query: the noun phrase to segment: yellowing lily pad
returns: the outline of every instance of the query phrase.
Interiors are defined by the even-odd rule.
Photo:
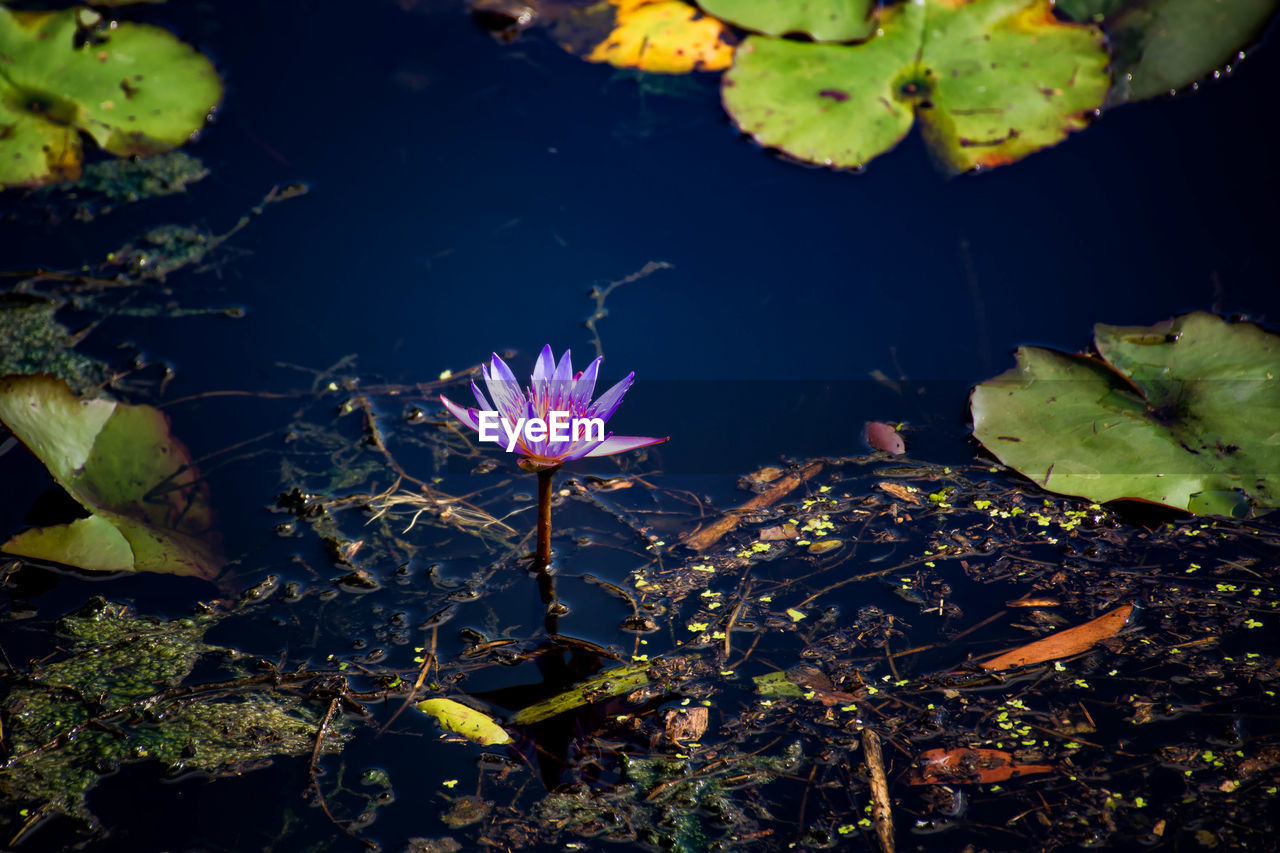
[[[659,73],[681,74],[696,71],[719,71],[731,65],[733,50],[733,35],[722,22],[679,0],[609,0],[563,13],[551,20],[554,36],[565,49],[591,61]]]
[[[1057,21],[1048,0],[908,0],[881,10],[877,37],[856,45],[815,44],[762,36],[750,36],[738,50],[733,66],[724,76],[723,103],[740,128],[764,144],[801,160],[843,168],[858,168],[893,147],[918,119],[934,157],[948,170],[963,171],[1009,163],[1060,141],[1083,126],[1104,101],[1109,87],[1108,55],[1100,32],[1095,27]]]
[[[461,703],[445,698],[433,698],[417,703],[416,707],[423,712],[435,717],[445,729],[454,732],[483,745],[499,745],[509,743],[512,739],[509,734],[490,717]]]
[[[68,524],[25,531],[6,541],[0,549],[12,555],[100,571],[152,571],[215,578],[221,568],[220,539],[214,530],[208,491],[186,448],[170,434],[166,415],[149,406],[133,406],[102,399],[78,399],[63,381],[46,375],[8,377],[0,381],[0,421],[39,458],[59,484],[91,514]]]
[[[90,135],[103,149],[121,156],[157,154],[185,143],[199,131],[222,97],[222,82],[208,59],[160,27],[130,23],[108,24],[99,13],[83,7],[52,12],[14,12],[0,6],[0,186],[30,186],[75,179],[80,176],[82,156],[80,132]]]
[[[1232,323],[1200,311],[1151,327],[1096,326],[1094,343],[1101,357],[1069,355],[1036,347],[1020,347],[1017,367],[976,387],[971,400],[975,437],[1003,462],[1050,491],[1081,496],[1100,502],[1125,498],[1145,500],[1200,514],[1247,516],[1280,506],[1280,336],[1248,323]]]

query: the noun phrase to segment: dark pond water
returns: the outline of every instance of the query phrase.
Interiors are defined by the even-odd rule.
[[[213,172],[184,195],[137,204],[89,222],[48,221],[25,200],[1,226],[4,268],[79,269],[162,222],[226,231],[272,187],[305,182],[308,194],[269,207],[208,260],[142,292],[60,315],[69,326],[101,320],[79,349],[119,366],[141,354],[133,401],[161,405],[208,475],[234,575],[224,586],[157,575],[101,579],[29,566],[8,577],[0,640],[12,667],[60,653],[51,625],[95,594],[168,619],[272,577],[299,587],[227,617],[205,639],[291,671],[342,667],[356,691],[374,691],[392,669],[412,682],[424,646],[435,642],[447,693],[481,697],[501,716],[592,675],[605,659],[585,646],[544,645],[544,606],[509,546],[439,525],[372,527],[360,507],[282,538],[276,496],[295,486],[333,497],[386,490],[396,475],[362,441],[361,413],[337,417],[338,406],[365,387],[402,470],[478,504],[525,535],[535,482],[495,453],[496,470],[482,474],[438,426],[435,397],[411,387],[509,350],[519,377],[545,342],[585,363],[593,354],[590,292],[658,262],[668,266],[613,291],[598,327],[608,375],[638,377],[610,429],[672,439],[640,460],[582,462],[565,477],[643,472],[654,486],[567,496],[556,512],[561,634],[631,656],[669,652],[686,634],[681,623],[646,636],[618,631],[631,605],[584,575],[622,586],[658,552],[674,566],[689,559],[636,533],[674,543],[705,507],[741,504],[738,476],[789,459],[862,455],[864,420],[904,421],[912,458],[962,471],[975,494],[1011,489],[1011,475],[988,479],[966,426],[968,388],[1009,367],[1018,344],[1083,349],[1096,322],[1146,325],[1191,309],[1280,319],[1275,94],[1280,68],[1273,44],[1256,49],[1229,77],[1182,97],[1119,108],[1062,145],[990,174],[946,178],[933,169],[917,133],[857,176],[801,167],[766,154],[734,131],[719,106],[716,75],[666,79],[583,64],[537,32],[504,46],[477,28],[456,2],[180,3],[130,12],[171,28],[214,58],[228,86],[217,120],[191,149]],[[371,769],[386,771],[395,797],[360,834],[398,851],[413,837],[455,837],[463,849],[605,849],[605,839],[512,829],[555,819],[533,805],[558,784],[616,782],[615,752],[645,753],[649,741],[601,729],[603,717],[631,713],[620,702],[527,730],[509,749],[440,741],[435,724],[410,708],[379,738],[402,698],[367,703],[374,723],[354,725],[344,753],[323,758],[322,786],[340,822],[359,815],[382,788],[359,781]],[[108,833],[88,841],[91,850],[362,849],[312,804],[306,755],[229,778],[169,777],[151,761],[112,765],[87,802]],[[872,636],[867,605],[913,624],[893,645],[931,647],[904,665],[903,677],[926,676],[1031,638],[1024,630],[978,623],[1030,589],[1013,575],[979,579],[944,567],[936,577],[964,613],[943,631],[922,618],[920,603],[877,581],[831,592],[827,627]],[[827,819],[840,847],[874,849],[871,834],[835,830],[861,817],[865,797],[834,802],[840,776],[803,763],[784,769],[753,819],[764,834],[720,849],[822,847],[807,830]],[[781,559],[717,577],[707,589],[742,601],[775,589],[790,607],[850,573],[872,572],[926,548],[951,523],[939,516],[900,540],[864,538],[848,514],[836,533],[861,545],[845,566],[790,586],[815,563]],[[791,667],[814,641],[778,630],[712,707],[725,743],[763,748],[778,736],[821,752],[824,736],[730,715],[753,702],[751,676]],[[1253,681],[1237,709],[1214,707],[1179,731],[1098,736],[1148,767],[1162,744],[1187,736],[1218,744],[1238,711],[1250,722],[1245,740],[1275,747],[1274,705]],[[1001,803],[957,818],[949,835],[903,834],[900,849],[1026,849],[1083,843],[1086,835],[1004,829],[1021,809]],[[1171,516],[1122,516],[1104,545],[1150,576],[1140,591],[1159,614],[1161,578],[1184,571]],[[49,510],[51,481],[34,459],[20,449],[0,456],[0,518],[5,536]],[[440,818],[457,795],[492,796],[487,752],[514,763],[484,821],[452,827]],[[1122,850],[1139,837],[1189,850],[1200,827],[1171,817],[1167,837],[1137,823],[1097,839]],[[872,493],[879,463],[830,466],[819,481],[853,497]],[[1274,563],[1274,524],[1204,557]],[[53,849],[83,839],[75,822],[56,818],[18,838],[20,849]],[[512,637],[526,658],[463,657],[477,640]],[[1075,624],[1106,609],[1074,580],[1065,621]],[[366,540],[366,553],[338,565],[326,541]],[[1125,707],[1094,707],[1098,731],[1128,726]],[[364,594],[332,579],[360,570],[380,587]],[[1033,543],[1024,555],[1053,565],[1065,559],[1053,544]],[[1184,800],[1186,790],[1157,778],[1145,796]],[[1274,622],[1267,637],[1225,651],[1275,653]],[[699,593],[692,592],[670,621],[698,621]],[[947,649],[944,641],[974,626],[981,646]],[[871,645],[867,679],[888,675],[880,645]],[[1088,686],[1044,700],[1056,709],[1086,698]],[[908,815],[937,809],[902,792]],[[928,468],[915,482],[942,482],[954,472]],[[429,423],[413,425],[402,414],[420,404]],[[313,395],[315,381],[359,384]],[[910,755],[893,754],[902,789]],[[1130,802],[1132,777],[1110,767]],[[1081,807],[1056,788],[1059,811]],[[751,637],[733,633],[736,660]],[[175,370],[161,390],[158,364]]]

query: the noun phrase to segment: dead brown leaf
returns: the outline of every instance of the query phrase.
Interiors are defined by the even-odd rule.
[[[671,743],[678,745],[683,741],[697,741],[706,731],[709,719],[708,708],[696,705],[689,708],[669,709],[664,716],[665,734]]]
[[[899,455],[905,453],[905,443],[901,435],[892,425],[881,422],[868,422],[865,427],[865,440],[873,449],[889,453],[893,455]]]
[[[761,531],[759,537],[760,541],[774,541],[795,539],[799,537],[799,533],[795,525],[790,523],[785,523],[778,526],[766,528]]]
[[[919,505],[921,501],[919,494],[910,487],[887,481],[877,483],[877,487],[896,498],[905,502],[915,505]]]
[[[1036,597],[1024,596],[1016,600],[1007,601],[1005,606],[1012,607],[1057,607],[1060,603],[1057,598],[1042,596]]]
[[[1032,764],[1014,764],[1012,754],[1000,750],[958,748],[950,750],[936,749],[925,751],[917,758],[917,768],[908,779],[910,785],[939,784],[988,783],[998,782],[1027,775],[1051,772],[1055,769],[1052,765]]]
[[[1098,643],[1117,634],[1126,624],[1133,610],[1133,604],[1126,604],[1090,621],[1051,635],[979,664],[986,670],[1000,670],[1029,665],[1071,656],[1086,651]]]

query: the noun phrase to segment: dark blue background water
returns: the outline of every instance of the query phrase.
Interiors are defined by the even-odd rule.
[[[1025,341],[1080,349],[1095,322],[1146,324],[1192,308],[1280,317],[1274,206],[1280,190],[1273,105],[1279,60],[1264,48],[1239,65],[1234,76],[1189,96],[1117,109],[1062,145],[992,173],[948,179],[932,169],[917,133],[858,176],[800,167],[766,154],[736,133],[719,106],[715,74],[678,79],[681,96],[654,94],[632,73],[582,63],[534,32],[506,47],[477,29],[454,2],[413,4],[265,3],[200,4],[149,12],[213,55],[227,79],[227,96],[216,123],[191,150],[212,165],[214,176],[162,210],[175,220],[193,216],[217,231],[226,227],[272,184],[306,180],[311,195],[272,210],[232,244],[252,254],[225,262],[218,299],[248,305],[247,320],[158,321],[140,331],[151,354],[177,363],[181,392],[225,384],[229,376],[251,377],[277,359],[322,366],[358,351],[361,369],[401,380],[432,378],[444,367],[461,368],[508,347],[531,356],[545,342],[589,356],[586,291],[659,259],[675,266],[613,293],[602,329],[609,368],[641,379],[864,379],[873,368],[896,376],[891,349],[908,377],[973,382],[1010,365],[1010,348]],[[11,229],[7,263],[78,264],[113,247],[112,228],[68,222],[41,236]],[[207,353],[189,351],[193,333],[209,343]]]

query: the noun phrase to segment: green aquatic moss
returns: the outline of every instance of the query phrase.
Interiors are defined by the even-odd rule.
[[[73,335],[54,316],[57,310],[56,304],[33,298],[28,299],[18,295],[0,296],[0,375],[47,373],[63,379],[79,394],[104,384],[110,379],[110,371],[105,363],[74,351]]]
[[[12,761],[0,773],[0,794],[26,806],[28,814],[60,813],[96,825],[85,798],[110,770],[124,762],[156,760],[172,774],[201,770],[215,776],[241,772],[265,764],[277,756],[309,755],[315,745],[322,714],[293,695],[243,688],[204,692],[179,690],[198,662],[213,655],[230,663],[230,680],[244,674],[233,664],[239,655],[235,650],[203,643],[204,633],[221,618],[215,614],[165,621],[132,616],[125,607],[96,599],[78,613],[61,621],[58,632],[71,641],[69,657],[32,673],[11,690],[0,706]],[[346,737],[341,718],[331,720],[321,751],[339,752]]]

